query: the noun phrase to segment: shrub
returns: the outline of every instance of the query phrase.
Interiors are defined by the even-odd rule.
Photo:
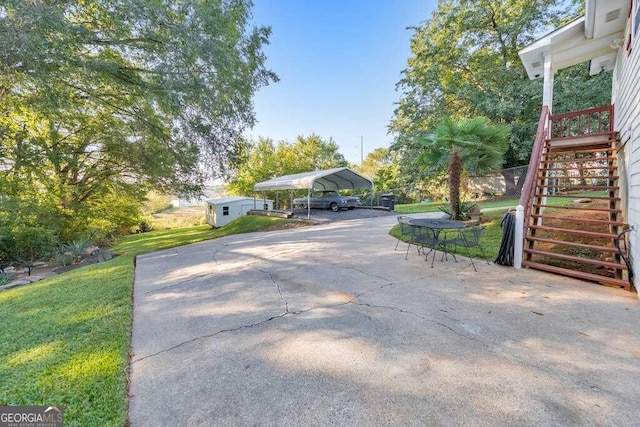
[[[58,240],[56,236],[53,232],[42,227],[25,227],[15,232],[15,258],[28,262],[32,262],[50,258],[55,254],[58,247]]]
[[[67,252],[68,253],[61,253],[55,256],[53,260],[53,265],[60,266],[67,266],[75,264],[78,260],[76,256]]]
[[[85,254],[85,250],[92,245],[90,241],[85,240],[83,241],[75,241],[62,246],[62,252],[69,252],[77,257],[81,257]]]
[[[461,216],[466,219],[470,218],[471,214],[479,212],[480,206],[475,202],[460,202],[460,208]],[[442,205],[438,209],[445,213],[451,218],[453,217],[451,210],[450,205]]]
[[[0,272],[0,286],[6,285],[7,284],[13,280],[13,276],[12,275]]]
[[[145,221],[141,221],[139,225],[139,231],[143,233],[152,231],[153,229],[153,228],[150,224]]]
[[[0,261],[5,261],[13,259],[15,252],[15,235],[10,227],[0,227]]]

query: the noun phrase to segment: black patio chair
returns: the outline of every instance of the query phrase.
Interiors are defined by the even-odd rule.
[[[462,247],[465,249],[466,253],[469,258],[474,269],[477,272],[473,259],[470,254],[469,248],[478,248],[481,252],[483,257],[488,265],[490,263],[480,242],[482,236],[486,229],[485,225],[472,227],[462,228],[458,230],[458,236],[453,239],[445,241],[447,246]]]
[[[433,257],[431,267],[433,267],[436,249],[440,247],[441,243],[439,240],[437,231],[429,228],[417,226],[412,226],[413,233],[412,234],[411,244],[415,244],[419,253],[422,248],[425,254],[425,261],[428,261],[428,255],[433,252]],[[428,253],[426,250],[428,248]]]
[[[406,237],[411,240],[412,232],[411,227],[408,222],[414,218],[410,216],[399,216],[398,215],[397,220],[399,224],[401,233],[401,237]],[[398,238],[398,240],[394,249],[396,251],[398,246],[401,239],[402,238]]]

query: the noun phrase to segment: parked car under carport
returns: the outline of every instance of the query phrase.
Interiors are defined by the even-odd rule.
[[[310,197],[299,198],[293,199],[293,208],[307,208],[308,206],[313,209],[330,209],[334,212],[337,212],[342,209],[353,209],[361,204],[360,197],[342,196],[337,190],[324,190],[322,191],[315,191],[311,193]]]
[[[307,218],[310,218],[311,206],[310,200],[312,192],[333,190],[336,191],[341,189],[350,190],[364,189],[373,191],[373,182],[369,179],[346,167],[288,175],[273,178],[267,181],[254,184],[254,191],[262,191],[265,198],[265,191],[276,191],[276,203],[278,206],[278,192],[284,190],[289,190],[292,208],[295,203],[293,192],[296,190],[307,190],[306,204],[304,204],[307,208]],[[328,208],[333,209],[337,212],[343,209],[338,203],[333,207],[329,204]],[[355,208],[358,205],[351,205],[347,202],[346,209],[352,206]]]

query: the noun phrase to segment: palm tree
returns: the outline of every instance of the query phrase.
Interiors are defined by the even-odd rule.
[[[509,125],[494,124],[484,117],[475,117],[477,118],[455,120],[450,118],[444,120],[437,128],[435,134],[426,135],[416,138],[424,147],[425,151],[418,157],[418,161],[431,168],[443,168],[446,164],[448,168],[449,200],[453,219],[462,219],[460,200],[460,184],[463,170],[475,173],[484,173],[499,169],[503,162],[503,157],[506,150],[511,129]]]

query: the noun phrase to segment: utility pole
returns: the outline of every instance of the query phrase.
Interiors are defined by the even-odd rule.
[[[363,163],[363,135],[361,135],[361,167]]]

